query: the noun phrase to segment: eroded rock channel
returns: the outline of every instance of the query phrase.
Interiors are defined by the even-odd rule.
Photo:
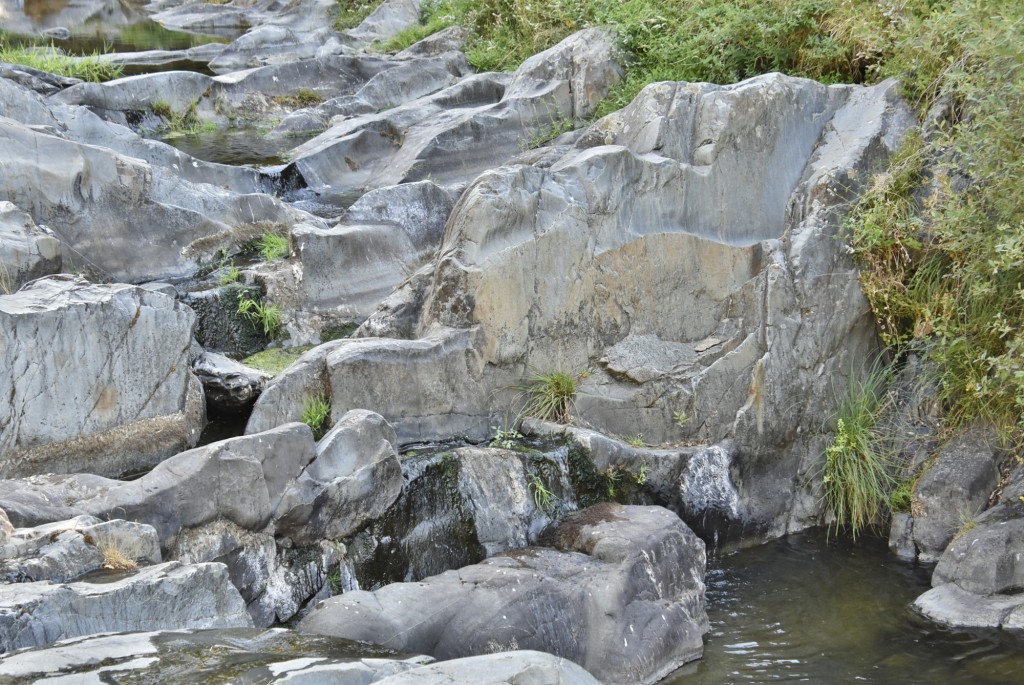
[[[624,75],[612,33],[590,28],[527,60],[512,73],[473,73],[458,30],[448,29],[391,56],[370,47],[419,21],[418,1],[387,0],[353,31],[328,30],[331,2],[191,4],[162,0],[136,10],[166,30],[218,37],[108,56],[140,73],[104,83],[83,83],[12,64],[0,65],[0,572],[0,681],[58,677],[165,683],[188,674],[199,682],[463,682],[654,683],[703,654],[707,550],[752,544],[824,523],[819,468],[836,404],[835,390],[878,355],[875,328],[844,241],[843,214],[915,123],[894,82],[863,88],[769,74],[731,85],[671,82],[650,84],[625,108],[593,121],[596,105]],[[902,555],[938,562],[936,588],[918,600],[920,612],[950,624],[948,602],[982,601],[988,626],[1020,627],[1018,571],[983,574],[966,538],[938,540],[924,500],[893,535]],[[569,425],[524,416],[529,378],[557,373],[577,384]],[[75,5],[41,19],[21,15],[14,31],[51,31],[96,16]],[[1019,504],[988,513],[972,539],[1015,537]],[[983,457],[970,477],[975,497],[1000,475]],[[207,134],[257,142],[236,155],[213,145]],[[213,417],[227,438],[201,437]]]

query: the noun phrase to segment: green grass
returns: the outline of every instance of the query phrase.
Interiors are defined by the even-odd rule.
[[[285,258],[289,253],[289,243],[287,237],[273,232],[267,231],[256,242],[256,246],[263,259],[267,261],[271,261]]]
[[[220,285],[228,285],[232,283],[238,282],[241,274],[240,270],[231,262],[220,275],[218,281]]]
[[[315,396],[307,397],[304,402],[300,415],[300,421],[310,427],[314,433],[314,437],[318,440],[326,433],[327,424],[331,411],[331,404],[330,399],[324,392]]]
[[[538,509],[546,513],[551,513],[554,509],[554,496],[541,477],[536,474],[531,473],[528,477],[528,488],[533,495],[535,504]]]
[[[119,78],[122,74],[121,67],[100,58],[98,54],[79,57],[69,56],[53,46],[12,46],[0,40],[0,62],[19,64],[62,76],[77,78],[87,81],[100,82]]]
[[[890,498],[900,484],[895,475],[896,465],[876,430],[876,423],[888,400],[886,392],[890,377],[888,369],[875,366],[860,377],[852,377],[845,393],[840,399],[836,419],[835,437],[826,450],[823,478],[825,506],[832,516],[832,529],[848,530],[854,539],[866,528],[882,523],[888,519]]]
[[[243,296],[239,301],[237,311],[238,315],[247,320],[258,330],[262,329],[263,333],[269,338],[274,338],[280,332],[282,321],[280,309],[275,305],[268,304]]]
[[[256,368],[272,375],[277,375],[285,370],[303,354],[313,348],[307,345],[285,348],[275,348],[261,351],[242,360],[243,364]]]
[[[542,420],[568,424],[573,410],[579,376],[564,372],[552,372],[550,373],[535,373],[529,377],[526,384],[518,388],[525,397],[525,403],[520,414],[526,416],[531,416]]]
[[[358,25],[381,4],[383,0],[338,0],[337,4],[337,8],[333,24],[334,29],[338,31],[354,28]]]
[[[162,101],[156,101],[150,107],[153,113],[166,121],[166,126],[163,132],[163,138],[168,139],[215,131],[217,127],[215,123],[201,120],[197,113],[198,101],[194,101],[183,111],[179,112],[174,110],[169,103]]]

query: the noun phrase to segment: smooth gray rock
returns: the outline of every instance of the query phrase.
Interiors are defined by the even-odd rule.
[[[9,541],[0,548],[0,577],[9,582],[23,582],[42,581],[65,582],[105,567],[110,563],[106,557],[111,549],[126,561],[141,565],[161,563],[160,543],[155,530],[150,526],[117,519],[103,522],[92,516],[80,516],[73,519],[13,531]]]
[[[978,426],[953,438],[940,452],[937,460],[920,478],[913,492],[911,510],[913,516],[912,533],[919,560],[929,562],[937,561],[965,521],[976,517],[986,506],[990,495],[999,481],[997,463],[999,458],[994,431],[983,426]]]
[[[146,568],[125,578],[104,583],[76,583],[57,585],[46,583],[22,583],[0,586],[0,651],[6,652],[24,647],[47,645],[61,639],[103,632],[205,628],[248,627],[252,625],[240,595],[231,584],[225,567],[220,564],[183,565],[176,561]]]
[[[8,294],[15,291],[28,281],[58,272],[61,268],[60,241],[45,229],[36,225],[29,214],[23,212],[10,202],[0,201],[0,294]]]
[[[206,395],[207,405],[222,410],[235,410],[252,405],[272,376],[257,369],[246,366],[223,355],[212,352],[204,352],[193,363],[193,372],[203,385]]]
[[[316,457],[286,490],[277,509],[276,517],[278,534],[290,536],[296,542],[312,542],[322,538],[341,540],[384,513],[401,493],[403,487],[402,472],[396,448],[397,439],[393,429],[379,414],[363,410],[351,410],[341,417],[318,443]]]
[[[653,683],[702,653],[702,635],[708,628],[703,599],[704,545],[674,514],[658,507],[628,507],[604,505],[586,510],[560,525],[553,536],[556,549],[528,548],[488,559],[477,565],[431,577],[419,583],[395,583],[374,592],[350,592],[319,604],[299,625],[299,631],[359,639],[448,659],[515,649],[536,649],[572,660],[606,683]]]
[[[51,646],[24,650],[0,656],[0,681],[71,683],[179,682],[184,677],[198,676],[210,681],[223,680],[231,682],[264,683],[272,682],[363,685],[430,662],[429,657],[400,655],[368,646],[302,635],[287,629],[220,628],[215,629],[141,632],[69,638]]]
[[[268,295],[274,301],[303,312],[332,310],[345,316],[361,319],[374,312],[378,305],[409,274],[420,268],[434,255],[454,203],[446,192],[431,182],[424,181],[376,189],[364,195],[348,209],[336,226],[325,230],[305,223],[297,226],[292,230],[292,242],[301,266],[295,282],[268,283]]]
[[[0,400],[0,474],[8,478],[46,472],[82,472],[117,475],[149,466],[196,443],[205,417],[197,380],[190,372],[188,355],[195,318],[191,310],[166,295],[123,284],[94,285],[76,277],[60,276],[35,281],[13,295],[0,296],[0,330],[4,331],[0,346],[4,361],[0,369],[0,385],[9,389]]]
[[[424,303],[434,275],[433,263],[428,263],[419,269],[401,283],[378,305],[376,309],[359,327],[352,335],[353,338],[373,337],[403,339],[411,339],[415,338]]]
[[[978,522],[977,527],[962,534],[947,547],[940,557],[933,573],[932,584],[938,586],[948,583],[954,583],[964,590],[983,595],[1020,592],[1024,586],[1024,518],[987,517]],[[1018,514],[1024,506],[1017,506]]]
[[[1024,594],[982,596],[963,589],[952,583],[933,588],[920,596],[913,603],[913,608],[927,618],[940,624],[953,628],[993,629],[1013,626],[1019,629],[1024,626],[1020,621],[1021,610],[1024,606]]]
[[[437,331],[435,335],[416,340],[398,340],[371,338],[339,340],[314,348],[270,383],[255,405],[246,428],[247,433],[259,432],[297,416],[306,398],[327,388],[331,397],[332,417],[339,417],[348,410],[363,408],[380,414],[393,425],[400,443],[431,440],[440,435],[465,434],[479,439],[487,436],[490,431],[485,409],[488,400],[480,382],[481,370],[470,333],[463,331]]]
[[[584,119],[621,76],[610,34],[592,28],[569,37],[557,45],[527,60],[511,78],[488,73],[464,79],[454,86],[387,111],[348,118],[295,149],[292,168],[317,192],[333,194],[366,190],[431,177],[445,183],[469,181],[486,169],[500,165],[549,132],[556,121]]]
[[[65,268],[80,268],[112,280],[135,281],[180,277],[193,273],[201,263],[211,259],[218,248],[236,248],[238,232],[261,221],[290,223],[297,214],[275,198],[261,193],[242,194],[210,185],[182,180],[176,171],[99,147],[83,144],[0,118],[0,145],[5,151],[5,174],[0,180],[0,199],[9,200],[31,214],[35,222],[47,224],[62,241]]]
[[[473,683],[477,685],[519,685],[528,682],[532,685],[601,685],[598,681],[585,670],[571,661],[542,652],[530,651],[511,651],[452,660],[418,667],[377,681],[381,685],[445,685],[451,683]]]

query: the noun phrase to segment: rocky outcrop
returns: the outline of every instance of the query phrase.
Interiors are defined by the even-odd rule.
[[[235,361],[223,355],[211,352],[203,352],[196,360],[193,366],[193,371],[203,386],[208,407],[223,411],[234,411],[251,406],[262,391],[271,375]]]
[[[61,266],[60,241],[44,228],[37,226],[28,214],[21,211],[10,202],[0,201],[0,295],[12,293],[28,281],[58,272]]]
[[[7,582],[30,582],[37,581],[66,582],[101,569],[120,571],[133,568],[137,565],[161,563],[160,543],[155,530],[151,526],[120,520],[102,521],[92,516],[78,516],[73,519],[12,531],[10,538],[0,549],[0,578]]]
[[[442,685],[455,682],[472,683],[476,685],[516,685],[527,680],[536,685],[598,685],[598,681],[586,671],[571,661],[540,652],[530,651],[513,651],[452,660],[418,667],[377,681],[383,685]]]
[[[46,645],[62,639],[97,633],[128,631],[194,628],[219,628],[252,626],[240,596],[228,579],[226,568],[220,564],[183,565],[176,561],[145,568],[134,575],[104,583],[83,582],[55,585],[44,582],[0,585],[0,651],[6,652],[24,647]]]
[[[4,361],[0,369],[0,384],[9,389],[0,400],[0,476],[13,477],[48,472],[88,472],[113,476],[149,467],[197,442],[205,417],[200,386],[190,371],[189,354],[195,315],[166,295],[127,285],[95,285],[68,275],[37,280],[13,295],[0,296],[0,326],[5,334],[0,343]]]
[[[395,583],[374,592],[350,592],[321,603],[298,625],[301,631],[369,641],[397,649],[424,653],[445,659],[516,649],[537,649],[578,663],[604,683],[653,683],[682,664],[699,657],[703,648],[701,636],[708,628],[703,602],[704,544],[673,514],[663,509],[606,505],[584,511],[558,526],[552,538],[555,549],[527,548],[415,583]]]
[[[901,556],[926,562],[937,562],[957,534],[967,528],[988,505],[990,496],[996,488],[1000,478],[998,467],[1001,456],[997,447],[998,438],[992,428],[980,425],[958,435],[942,448],[935,461],[921,476],[913,490],[910,515],[898,516],[894,523],[890,546],[900,551]]]
[[[1020,551],[1024,545],[1024,469],[1018,464],[1002,482],[997,502],[982,513],[966,519],[939,558],[932,576],[933,588],[916,599],[913,607],[929,619],[954,628],[999,628],[1015,631],[1024,630],[1024,567]],[[987,476],[989,445],[984,432],[977,429],[953,440],[928,475],[942,464],[942,457],[955,454],[963,459],[956,468],[944,467],[947,476],[958,478],[947,485],[949,496],[958,498],[947,500],[947,508],[955,509],[951,502],[972,502],[959,498],[971,491],[963,485],[970,482],[969,474],[981,472]]]

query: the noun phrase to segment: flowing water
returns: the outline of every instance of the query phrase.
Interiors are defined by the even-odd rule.
[[[711,631],[705,638],[704,658],[681,669],[661,685],[696,685],[788,682],[923,685],[1006,685],[1024,683],[1024,641],[996,632],[967,633],[942,630],[913,613],[908,605],[929,587],[930,569],[900,562],[888,553],[884,540],[862,538],[856,545],[844,540],[826,541],[823,531],[796,535],[708,561],[707,600]]]

